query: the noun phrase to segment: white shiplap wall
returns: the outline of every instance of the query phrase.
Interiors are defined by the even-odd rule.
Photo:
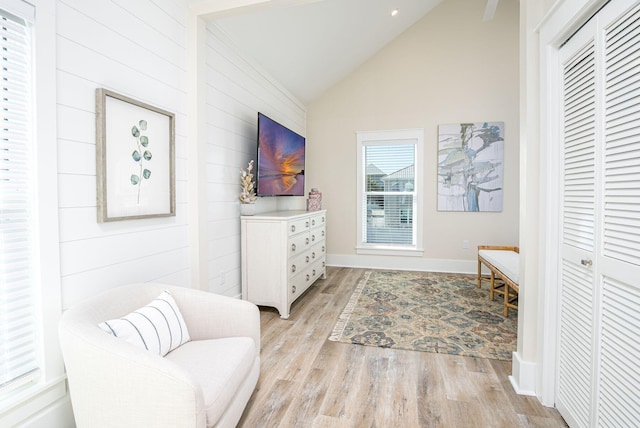
[[[236,297],[241,295],[240,252],[240,228],[239,215],[240,169],[245,167],[250,159],[256,159],[257,111],[261,112],[298,133],[306,136],[306,108],[249,58],[242,55],[233,43],[213,22],[207,26],[206,58],[207,104],[206,118],[207,124],[207,247],[208,291]],[[304,198],[260,198],[257,203],[258,213],[279,209],[304,208]]]
[[[57,5],[57,114],[61,269],[63,307],[68,307],[81,299],[112,287],[131,282],[159,281],[184,286],[190,286],[190,272],[188,252],[187,175],[185,168],[187,157],[186,100],[186,34],[187,2],[178,0],[58,0]],[[95,90],[104,87],[176,114],[176,217],[125,221],[99,224],[96,220],[95,113]]]

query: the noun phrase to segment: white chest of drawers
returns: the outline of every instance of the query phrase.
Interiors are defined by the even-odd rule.
[[[242,298],[258,305],[275,307],[279,312],[282,319],[289,318],[291,304],[319,278],[326,276],[326,210],[319,211],[277,211],[251,216],[241,216],[241,248]]]

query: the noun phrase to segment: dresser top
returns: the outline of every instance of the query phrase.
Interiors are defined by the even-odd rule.
[[[256,214],[252,216],[242,216],[243,218],[264,219],[293,219],[297,217],[310,216],[308,215],[325,214],[326,210],[309,211],[303,210],[284,210],[282,211],[274,211]]]

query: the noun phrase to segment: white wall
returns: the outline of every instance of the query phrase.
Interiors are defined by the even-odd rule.
[[[58,0],[56,4],[56,64],[59,216],[62,304],[66,309],[84,298],[125,283],[156,281],[191,287],[192,266],[190,258],[189,211],[195,209],[195,202],[188,201],[188,155],[187,98],[188,2],[179,0],[130,1],[126,0]],[[212,25],[207,31],[206,58],[207,109],[206,114],[206,206],[207,215],[206,230],[201,230],[207,241],[208,290],[233,296],[240,296],[239,213],[237,195],[239,191],[239,169],[255,156],[257,111],[263,112],[303,135],[306,131],[305,108],[249,61],[244,60]],[[95,90],[100,86],[174,113],[176,118],[176,217],[98,223],[96,209],[96,177]],[[68,395],[25,421],[25,426],[69,427],[74,425]],[[257,202],[260,211],[304,206],[304,198],[272,199]]]
[[[483,244],[518,245],[519,172],[518,59],[518,2],[514,0],[501,0],[493,20],[482,22],[486,1],[447,0],[439,5],[346,78],[309,105],[307,118],[310,146],[307,169],[309,178],[323,193],[324,206],[328,211],[327,232],[328,264],[476,272],[476,247]],[[365,256],[356,254],[356,131],[419,128],[425,128],[424,188],[424,258]],[[504,207],[501,213],[438,212],[436,208],[437,194],[437,133],[439,124],[499,121],[505,122]],[[471,248],[463,249],[463,240],[468,240]]]
[[[179,0],[130,1],[126,0],[59,0],[54,3],[55,14],[44,7],[55,21],[55,81],[48,82],[56,88],[57,171],[60,265],[60,287],[63,308],[68,308],[84,298],[124,283],[154,281],[190,286],[190,274],[187,214],[188,210],[186,168],[187,155],[186,100],[186,33],[187,3]],[[176,217],[97,224],[96,201],[96,182],[95,89],[103,87],[174,113],[176,117]],[[69,399],[68,395],[38,412],[43,402],[37,397],[22,404],[18,412],[25,418],[20,427],[73,427],[73,418]],[[50,286],[57,286],[56,281],[51,281]]]
[[[188,134],[186,127],[186,29],[187,5],[174,0],[137,1],[119,0],[59,0],[57,4],[57,107],[60,238],[63,307],[68,307],[83,298],[123,283],[157,281],[188,286],[190,275],[188,252],[186,181],[186,141]],[[174,113],[176,117],[176,217],[159,219],[119,221],[99,224],[96,220],[96,177],[95,88],[103,87]]]
[[[239,200],[240,186],[240,169],[246,167],[249,160],[257,158],[257,112],[261,112],[302,135],[306,134],[306,108],[249,58],[243,56],[223,32],[216,26],[215,21],[207,26],[206,49],[206,122],[207,216],[206,227],[207,251],[208,290],[220,294],[239,297],[241,293]],[[304,198],[273,198],[260,198],[257,202],[258,213],[278,209],[304,208]]]

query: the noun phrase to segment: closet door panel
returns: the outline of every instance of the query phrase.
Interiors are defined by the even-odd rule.
[[[602,255],[598,262],[602,280],[598,385],[599,389],[597,419],[597,426],[610,427],[638,426],[640,422],[640,383],[640,280],[640,6],[637,5],[605,28],[604,46],[604,143],[603,166],[603,216]]]
[[[637,401],[640,396],[640,367],[638,363],[638,357],[640,350],[640,292],[637,286],[633,286],[608,277],[603,277],[600,370],[600,379],[598,407],[598,426],[607,427],[628,427],[637,426],[640,421],[640,408]]]
[[[558,364],[558,392],[555,405],[571,426],[588,426],[594,385],[592,351],[594,344],[594,282],[592,264],[594,258],[596,229],[595,217],[596,197],[596,80],[595,44],[593,37],[594,27],[592,23],[584,28],[564,47],[563,76],[563,156],[561,261],[559,353]]]
[[[640,427],[640,255],[640,1],[611,0],[560,49],[563,83],[562,197],[560,258],[558,368],[556,406],[571,427]]]

